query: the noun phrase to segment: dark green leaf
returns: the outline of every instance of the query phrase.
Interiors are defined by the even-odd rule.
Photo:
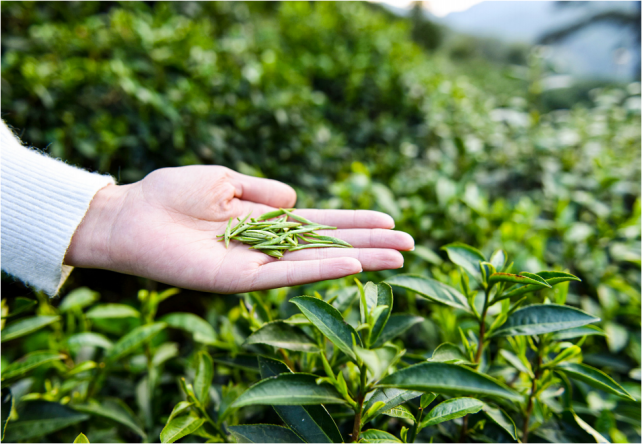
[[[194,382],[194,391],[199,402],[204,406],[207,404],[210,388],[214,375],[214,370],[212,358],[204,351],[200,351],[197,355],[197,367]]]
[[[414,325],[423,321],[422,317],[405,314],[392,314],[388,320],[376,342],[371,347],[378,347],[400,335]]]
[[[519,274],[513,274],[500,272],[496,272],[491,275],[489,279],[489,283],[492,284],[498,282],[509,282],[514,283],[529,284],[542,287],[543,288],[549,288],[551,287],[546,280],[538,276],[538,275],[526,272],[522,272]]]
[[[273,407],[285,424],[308,443],[339,443],[343,442],[342,437],[334,421],[326,409],[321,405],[307,405],[305,406],[273,406]],[[259,366],[262,379],[276,376],[280,374],[293,372],[282,362],[269,358],[259,356]]]
[[[365,405],[364,410],[367,411],[377,402],[384,402],[384,405],[371,416],[373,417],[410,400],[421,396],[423,392],[408,390],[404,390],[393,388],[378,388],[368,400]]]
[[[358,292],[357,286],[348,286],[350,287],[345,287],[336,292],[337,298],[331,303],[340,313],[342,313],[348,309],[354,301],[357,296]]]
[[[13,303],[11,313],[2,316],[2,319],[13,317],[28,311],[39,303],[37,301],[29,298],[21,297],[17,297]]]
[[[99,347],[104,349],[108,349],[112,347],[113,343],[106,337],[104,335],[92,332],[80,332],[82,333],[75,334],[71,336],[67,339],[67,343],[69,347],[92,346]]]
[[[312,297],[302,296],[289,300],[296,305],[311,322],[316,327],[337,347],[348,356],[354,360],[357,359],[353,350],[353,341],[356,341],[358,345],[361,345],[360,337],[351,326],[346,323],[337,309],[322,300]]]
[[[408,274],[403,274],[388,278],[385,282],[393,286],[401,287],[412,291],[432,301],[440,303],[463,310],[470,311],[466,298],[457,290],[440,282],[430,278]]]
[[[75,289],[65,296],[59,307],[59,311],[63,313],[73,309],[82,309],[94,303],[99,300],[100,294],[86,287],[82,287]]]
[[[85,315],[89,318],[138,318],[140,315],[139,311],[128,305],[115,303],[111,303],[107,304],[103,304],[92,307]]]
[[[3,342],[15,339],[31,333],[51,324],[59,320],[59,316],[44,316],[39,316],[29,317],[9,324],[1,331],[1,342]]]
[[[605,336],[605,333],[599,328],[590,324],[585,326],[578,327],[576,328],[568,329],[556,332],[552,337],[553,339],[558,340],[566,340],[570,339],[584,336],[589,335],[594,335]]]
[[[584,364],[565,363],[557,366],[555,369],[563,372],[572,379],[581,381],[593,387],[618,396],[635,401],[636,399],[632,396],[609,376],[598,369],[592,367]]]
[[[390,417],[401,418],[413,421],[415,421],[415,417],[408,408],[403,405],[397,406],[381,413]]]
[[[190,313],[178,312],[173,312],[161,318],[160,321],[167,323],[170,326],[174,328],[183,330],[192,334],[194,341],[210,345],[216,344],[217,337],[213,327],[209,323],[199,316]]]
[[[264,325],[258,330],[251,334],[246,340],[244,344],[265,344],[279,348],[290,350],[308,352],[319,352],[318,346],[305,334],[301,330],[291,326],[283,321],[275,321]]]
[[[391,287],[385,283],[381,283],[377,285],[377,306],[388,306],[379,316],[375,321],[371,331],[370,344],[376,343],[378,339],[385,327],[390,316],[393,306],[393,293]]]
[[[582,281],[573,275],[563,272],[543,271],[536,274],[540,277],[546,280],[548,284],[552,286],[563,282],[572,281]],[[518,285],[511,288],[500,298],[504,299],[522,295],[526,293],[539,290],[544,288],[539,284],[529,284],[525,285]]]
[[[2,388],[0,398],[1,398],[0,403],[1,427],[1,433],[0,440],[4,440],[5,432],[7,423],[12,411],[13,405],[13,398],[9,387],[4,387],[6,388]]]
[[[459,364],[466,364],[470,363],[470,359],[464,354],[460,348],[455,345],[451,343],[443,343],[436,348],[431,358],[431,361],[440,362]]]
[[[360,443],[402,443],[397,437],[387,432],[380,430],[374,429],[370,429],[365,431],[361,432],[360,437],[361,438]]]
[[[479,281],[481,282],[481,276],[479,262],[487,261],[480,251],[468,245],[460,243],[453,243],[442,247],[443,250],[446,250],[450,260],[463,268]]]
[[[71,405],[74,409],[80,412],[109,419],[129,428],[142,438],[146,438],[146,434],[139,424],[131,410],[120,400],[116,399],[107,399],[101,402],[93,400],[88,403]]]
[[[495,423],[503,429],[516,441],[517,436],[517,432],[515,424],[512,418],[499,408],[494,408],[487,404],[484,404],[483,411],[486,416]]]
[[[283,426],[264,424],[256,424],[254,425],[239,425],[229,426],[228,428],[235,437],[239,443],[304,443],[299,437],[289,429]]]
[[[218,355],[212,356],[213,361],[220,364],[234,368],[239,368],[244,370],[258,373],[259,371],[257,361],[257,356],[249,354],[237,354],[234,358],[227,355]]]
[[[251,405],[301,405],[334,404],[345,403],[344,399],[334,387],[326,383],[316,384],[317,376],[310,374],[300,373],[296,374],[284,374],[262,380],[249,388],[231,405],[236,408]]]
[[[14,442],[23,441],[43,436],[86,420],[90,417],[86,414],[80,413],[64,405],[57,403],[40,401],[23,403],[19,411],[17,420],[9,422],[7,426],[5,441],[9,443]]]
[[[5,367],[2,371],[2,380],[8,379],[26,374],[29,371],[44,364],[64,358],[64,355],[51,351],[38,351],[31,353]]]
[[[600,321],[600,319],[592,316],[578,309],[568,306],[551,304],[530,305],[519,309],[510,315],[507,320],[493,335],[494,336],[538,335],[578,327]]]
[[[464,397],[460,397],[447,400],[435,406],[428,414],[422,422],[420,426],[423,428],[444,422],[470,414],[476,413],[483,408],[483,402],[474,398]]]
[[[187,416],[176,417],[166,424],[160,434],[161,443],[172,443],[194,432],[204,423],[204,419],[202,419],[193,415],[185,415]]]
[[[114,361],[134,351],[144,343],[149,340],[150,340],[161,331],[167,327],[166,323],[158,322],[153,324],[141,326],[136,328],[121,338],[107,353],[106,360],[110,361]]]
[[[478,373],[464,366],[437,362],[424,362],[398,371],[382,379],[376,386],[381,387],[391,387],[426,392],[432,392],[444,394],[463,395],[477,394],[505,398],[516,401],[521,401],[523,397],[500,382],[483,374]]]
[[[501,250],[496,250],[492,255],[489,261],[494,267],[497,271],[502,271],[506,263],[507,258],[506,254],[503,250],[499,249]]]

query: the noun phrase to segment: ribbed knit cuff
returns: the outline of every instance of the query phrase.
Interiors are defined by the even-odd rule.
[[[66,164],[34,150],[22,146],[3,122],[0,126],[1,168],[1,266],[5,272],[52,296],[56,294],[74,267],[63,265],[64,257],[73,235],[89,207],[91,201],[98,190],[114,182],[112,177],[92,173]]]

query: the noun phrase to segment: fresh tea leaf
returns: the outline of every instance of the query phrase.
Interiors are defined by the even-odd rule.
[[[583,326],[592,323],[600,321],[600,319],[592,316],[578,309],[568,306],[549,304],[540,304],[523,307],[517,310],[508,317],[506,322],[492,335],[497,336],[538,335]]]
[[[408,408],[403,405],[397,406],[381,413],[390,417],[401,418],[413,421],[415,421],[415,417]]]
[[[378,388],[366,402],[364,409],[365,411],[369,411],[374,404],[378,402],[384,402],[384,405],[374,413],[372,415],[373,417],[386,411],[402,404],[412,399],[422,396],[422,392],[410,390],[404,390],[393,388]]]
[[[400,335],[416,324],[424,321],[423,317],[406,314],[392,314],[389,318],[377,340],[371,347],[378,347]]]
[[[469,364],[470,362],[469,358],[465,355],[459,347],[451,343],[443,343],[436,348],[430,360],[436,362],[441,362],[459,364]]]
[[[361,345],[360,338],[353,328],[344,321],[339,311],[329,304],[314,297],[302,296],[293,298],[290,301],[295,304],[310,321],[313,325],[319,329],[331,342],[352,359],[357,359],[353,350],[353,338]]]
[[[436,280],[430,278],[408,274],[403,274],[388,278],[385,282],[393,286],[397,286],[414,292],[432,301],[467,311],[470,311],[467,300],[460,292],[455,289]]]
[[[46,435],[86,420],[90,417],[86,414],[80,413],[64,405],[58,403],[41,401],[36,401],[32,402],[26,402],[22,404],[19,410],[17,419],[12,421],[7,424],[7,428],[5,442],[9,443],[13,442],[24,441]]]
[[[551,288],[551,285],[548,284],[546,280],[542,278],[537,275],[526,272],[522,272],[519,274],[513,274],[500,272],[492,273],[489,279],[489,283],[492,284],[498,282],[505,282],[525,284],[529,284],[542,287],[543,288]]]
[[[199,402],[204,406],[206,406],[208,401],[210,388],[214,375],[214,368],[212,358],[204,351],[200,351],[197,355],[197,365],[194,383],[194,391]]]
[[[81,287],[76,289],[75,289],[66,295],[60,304],[58,308],[61,313],[64,313],[74,309],[82,309],[94,303],[100,299],[100,293],[93,291],[87,287]]]
[[[500,382],[486,375],[478,373],[464,366],[437,362],[424,362],[398,371],[382,379],[376,386],[381,387],[391,387],[426,392],[433,392],[443,394],[464,395],[477,394],[498,397],[516,401],[521,401],[523,397]]]
[[[265,424],[258,424],[254,425],[237,425],[227,427],[239,443],[304,443],[294,432],[287,428],[282,426]]]
[[[90,443],[87,437],[82,433],[80,433],[76,438],[73,443]]]
[[[65,358],[63,354],[51,351],[37,351],[32,353],[31,353],[5,367],[2,371],[2,380],[4,380],[23,375],[31,370],[47,363]]]
[[[80,332],[82,333],[75,334],[71,336],[67,339],[67,344],[69,347],[92,346],[99,347],[104,349],[108,349],[112,347],[113,343],[106,337],[104,335],[92,332]]]
[[[556,340],[566,340],[570,339],[584,336],[589,335],[595,335],[604,336],[606,335],[601,329],[596,326],[592,325],[588,325],[580,327],[562,330],[557,332],[551,337]]]
[[[107,361],[114,361],[125,356],[134,351],[147,341],[150,340],[161,331],[167,327],[167,324],[163,322],[158,322],[153,324],[141,326],[136,328],[121,338],[108,352],[106,358]]]
[[[192,334],[194,341],[210,345],[216,344],[217,336],[213,327],[204,319],[194,314],[182,312],[173,312],[161,318],[160,321],[167,323],[168,326],[188,332]]]
[[[74,409],[80,412],[100,417],[106,418],[125,426],[133,431],[142,438],[146,438],[146,433],[138,424],[138,422],[131,410],[120,400],[116,399],[107,399],[99,403],[97,400],[92,400],[87,403],[71,405]]]
[[[501,409],[492,407],[485,403],[483,409],[484,414],[491,420],[496,424],[506,431],[514,440],[517,438],[517,430],[514,422],[512,418],[508,415]]]
[[[361,432],[360,437],[360,443],[402,443],[397,437],[385,431],[374,429],[370,429],[365,431]]]
[[[457,265],[462,267],[481,283],[482,281],[479,263],[487,260],[485,258],[480,251],[472,247],[462,243],[453,243],[442,247],[443,250],[446,250],[450,260]]]
[[[421,422],[420,427],[423,428],[458,418],[462,417],[468,414],[478,413],[483,407],[483,402],[474,398],[464,397],[460,397],[447,400],[435,406],[428,414],[425,419]]]
[[[260,344],[266,344],[275,347],[289,350],[307,352],[319,352],[319,347],[310,338],[299,329],[291,326],[285,322],[281,321],[267,323],[248,337],[243,345]]]
[[[392,289],[387,283],[381,283],[377,285],[377,307],[388,306],[381,311],[377,317],[374,316],[374,322],[369,341],[371,344],[376,343],[378,339],[385,327],[392,311],[393,305],[393,294]]]
[[[107,304],[101,304],[93,307],[85,314],[89,318],[136,318],[140,317],[139,311],[130,306],[124,304],[111,303]]]
[[[341,404],[346,403],[340,393],[332,386],[326,383],[316,384],[318,376],[311,374],[298,373],[296,374],[283,374],[263,380],[252,386],[236,399],[232,406],[238,408],[250,405],[306,405],[329,404]]]
[[[558,365],[555,369],[563,372],[572,379],[581,381],[593,387],[621,397],[627,399],[635,401],[636,399],[629,394],[625,389],[606,374],[601,371],[600,370],[584,364],[568,363]]]
[[[5,342],[11,340],[27,335],[53,323],[59,320],[59,316],[47,316],[41,315],[25,318],[8,324],[1,332],[1,342]]]
[[[204,419],[191,415],[182,416],[174,418],[166,424],[160,434],[161,443],[172,443],[194,432],[204,423]]]

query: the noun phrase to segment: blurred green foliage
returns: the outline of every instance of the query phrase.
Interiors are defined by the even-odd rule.
[[[567,302],[601,318],[607,337],[587,338],[584,361],[631,385],[627,389],[640,401],[640,376],[641,324],[640,84],[591,90],[588,103],[552,111],[547,106],[556,92],[539,49],[529,52],[525,66],[499,69],[490,64],[461,62],[439,51],[428,54],[412,40],[413,23],[393,17],[374,5],[360,3],[94,2],[5,2],[2,6],[2,116],[27,143],[74,164],[113,175],[123,183],[137,181],[156,168],[194,164],[222,164],[248,174],[274,178],[292,184],[299,193],[298,207],[379,209],[394,216],[397,228],[413,235],[419,248],[406,256],[405,271],[448,280],[455,271],[438,248],[456,240],[478,246],[486,254],[503,247],[516,263],[514,270],[566,269],[583,280],[570,286]],[[146,367],[130,363],[110,377],[104,394],[119,395],[145,419],[151,410],[150,439],[181,396],[170,376],[183,375],[194,352],[191,342],[179,339],[179,356],[169,361],[160,382],[168,387],[152,408],[133,402]],[[191,297],[160,303],[159,312],[188,311],[202,315],[237,352],[250,331],[238,314],[237,298],[186,292]],[[406,348],[422,354],[445,341],[459,341],[453,328],[460,321],[446,309],[421,305],[411,296],[403,303],[427,319],[407,340]],[[133,303],[139,287],[154,290],[158,284],[109,272],[76,270],[65,291],[85,285],[101,293],[107,301]],[[282,304],[287,298],[316,290],[330,294],[341,288],[344,280],[261,294],[283,318],[294,312]],[[617,424],[608,402],[587,391],[586,410],[577,414],[610,430]],[[3,344],[2,366],[48,343],[44,329],[24,339]],[[30,381],[30,391],[60,401],[61,393],[45,368]],[[137,324],[126,318],[107,323],[96,317],[94,325],[116,340]],[[4,277],[3,290],[10,309],[27,290]],[[234,370],[217,376],[217,385],[243,381],[242,374]],[[128,433],[104,428],[104,440],[132,440]],[[630,424],[624,438],[640,441],[640,424]],[[89,329],[70,315],[67,334]],[[37,313],[47,315],[51,309],[42,298]],[[82,359],[71,352],[66,364],[71,367]],[[377,282],[391,273],[363,274]],[[61,339],[66,335],[62,326],[52,325]],[[256,412],[253,422],[271,414]],[[80,431],[68,429],[72,440]]]

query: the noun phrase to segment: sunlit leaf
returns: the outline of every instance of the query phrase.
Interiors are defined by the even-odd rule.
[[[90,443],[87,437],[82,433],[80,433],[76,438],[73,443]]]
[[[465,296],[455,289],[436,280],[429,278],[416,275],[406,274],[389,277],[385,282],[393,286],[401,287],[412,291],[432,301],[444,304],[449,306],[468,311],[470,310]]]
[[[166,424],[160,434],[161,443],[172,443],[194,432],[204,423],[204,419],[191,415],[176,417]]]
[[[34,332],[59,320],[59,316],[49,316],[41,315],[25,318],[8,324],[1,332],[1,342],[12,340]]]
[[[360,437],[360,443],[402,443],[397,437],[385,431],[374,429],[370,429],[365,431],[361,432]]]
[[[481,275],[479,263],[486,261],[484,255],[478,250],[472,247],[462,243],[452,243],[442,247],[443,250],[446,250],[450,260],[457,265],[462,267],[481,283]]]

